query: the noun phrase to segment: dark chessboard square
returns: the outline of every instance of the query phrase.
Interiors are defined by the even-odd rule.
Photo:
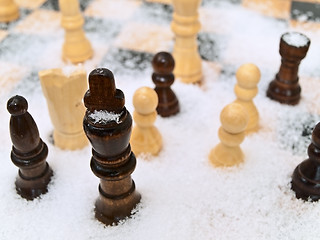
[[[219,50],[217,42],[219,37],[215,34],[202,32],[198,34],[198,47],[199,53],[201,57],[203,60],[212,61],[217,61],[219,58]]]
[[[57,0],[48,0],[40,7],[42,8],[50,10],[59,11],[59,1]],[[93,0],[79,0],[80,8],[82,12],[84,11],[91,2]]]
[[[111,70],[115,74],[131,74],[133,73],[138,74],[148,69],[151,69],[151,62],[154,54],[144,52],[140,52],[126,49],[115,48],[110,50],[103,59],[101,63],[102,66],[107,68]]]
[[[137,20],[141,19],[143,21],[147,19],[152,22],[160,24],[168,24],[172,21],[173,7],[170,5],[158,3],[144,2],[143,3],[135,14],[134,18]]]
[[[122,27],[120,23],[115,21],[105,19],[89,17],[85,17],[84,32],[85,30],[86,34],[91,35],[104,36],[105,41],[114,39],[119,33]]]
[[[32,95],[36,93],[41,93],[41,87],[38,75],[38,71],[32,71],[23,78],[19,82],[11,94],[11,95],[15,95],[17,94],[27,96]]]
[[[295,1],[292,1],[291,8],[291,18],[295,20],[308,21],[315,21],[319,22],[320,20],[320,5],[319,3]]]

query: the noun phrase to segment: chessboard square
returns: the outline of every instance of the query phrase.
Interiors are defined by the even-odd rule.
[[[155,53],[161,51],[168,51],[172,48],[173,40],[173,34],[169,26],[165,26],[153,24],[141,23],[129,23],[124,27],[119,35],[115,41],[115,45],[120,48],[125,48],[137,51]],[[140,32],[136,31],[136,29],[140,29]]]
[[[160,3],[165,4],[169,4],[167,5],[172,4],[172,0],[146,0],[146,2]]]
[[[15,1],[18,5],[20,8],[35,9],[41,6],[46,0],[15,0]]]
[[[2,30],[0,30],[0,42],[8,35],[8,31]]]
[[[315,21],[319,22],[320,18],[320,1],[319,1],[316,3],[315,1],[311,2],[292,1],[291,6],[291,18],[292,20],[296,20],[302,22],[311,21]]]
[[[203,60],[212,61],[212,62],[220,60],[219,59],[219,51],[220,53],[219,47],[218,49],[219,44],[217,44],[219,36],[212,33],[202,32],[201,31],[198,35],[198,50],[200,55]],[[227,40],[223,41],[220,40],[220,42],[221,44]]]
[[[230,3],[233,4],[241,4],[242,0],[213,0],[215,1],[209,0],[202,0],[201,5],[201,6],[205,7],[218,6],[220,4]]]
[[[28,16],[27,16],[25,20],[20,22],[14,29],[15,32],[33,34],[55,34],[58,32],[56,31],[61,31],[60,22],[60,13],[43,9],[38,9]]]
[[[150,53],[136,51],[125,49],[118,48],[110,49],[101,62],[101,66],[107,67],[109,69],[116,75],[124,75],[126,74],[131,75],[134,73],[135,75],[140,74],[149,69],[151,73],[151,62],[154,55]]]
[[[144,22],[150,22],[158,24],[165,24],[169,26],[172,20],[173,9],[172,5],[157,3],[159,2],[143,2],[143,3],[139,9],[135,12],[134,17],[135,21]]]
[[[111,0],[112,1],[104,0],[94,0],[96,1],[91,2],[84,12],[84,16],[94,17],[107,18],[121,20],[126,20],[130,18],[134,12],[140,5],[140,1],[120,0],[115,1]]]
[[[267,1],[263,0],[243,0],[242,2],[243,6],[250,8],[263,13],[264,15],[269,16],[276,18],[283,19],[288,19],[290,16],[290,12],[291,0],[280,0],[282,1],[276,0],[271,0]]]

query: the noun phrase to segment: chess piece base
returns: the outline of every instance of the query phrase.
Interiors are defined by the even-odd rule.
[[[84,42],[79,42],[79,44],[73,42],[71,43],[65,43],[63,46],[63,54],[62,56],[64,61],[70,61],[73,63],[81,63],[93,57],[93,51],[90,42],[87,40],[82,41]]]
[[[157,109],[156,109],[158,114],[162,117],[167,117],[175,115],[178,113],[179,113],[180,109],[179,103],[177,100],[173,102],[171,102],[168,104],[163,104],[159,103]]]
[[[228,147],[220,143],[213,149],[211,151],[209,155],[209,159],[212,164],[216,167],[229,167],[237,165],[243,162],[244,156],[244,155],[240,147]]]
[[[33,199],[38,197],[42,194],[44,194],[48,192],[47,186],[49,183],[53,174],[53,172],[47,162],[46,164],[46,168],[43,174],[42,175],[32,179],[26,179],[21,175],[20,171],[15,183],[17,193],[22,197],[28,200],[33,200]]]
[[[152,126],[144,129],[135,127],[132,132],[131,141],[131,147],[133,152],[137,155],[141,153],[150,153],[153,155],[157,155],[160,151],[162,147],[162,137],[160,133],[156,127]]]
[[[54,145],[62,149],[74,150],[83,148],[88,145],[88,141],[86,136],[83,131],[73,134],[66,134],[56,131],[54,131],[53,135],[54,141]]]
[[[201,82],[202,78],[203,78],[202,73],[201,71],[187,75],[184,73],[180,73],[176,70],[175,69],[174,73],[177,79],[180,79],[181,82],[189,84],[196,83],[197,83]]]
[[[294,105],[298,104],[300,99],[301,88],[299,84],[289,86],[284,84],[283,84],[276,79],[272,81],[271,81],[268,88],[267,93],[267,97],[268,97],[273,100],[277,101],[283,104]]]
[[[0,9],[0,22],[10,22],[15,20],[19,18],[19,9],[17,5],[13,1],[10,5],[6,6],[1,6]]]
[[[135,185],[133,181],[132,187],[130,192],[117,197],[113,196],[109,196],[102,191],[99,184],[99,189],[100,195],[95,204],[95,217],[101,222],[107,225],[112,225],[116,224],[120,221],[126,219],[132,215],[132,211],[137,205],[141,201],[141,196],[135,189]]]
[[[295,168],[295,169],[292,176],[291,188],[295,193],[297,198],[300,198],[304,200],[318,201],[320,198],[320,179],[312,179],[318,177],[320,172],[319,166],[315,165],[311,160],[305,160]],[[304,173],[306,174],[301,174]],[[305,176],[308,175],[310,176]]]

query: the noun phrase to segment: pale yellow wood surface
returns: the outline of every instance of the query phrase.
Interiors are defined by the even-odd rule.
[[[148,87],[142,87],[137,90],[134,94],[133,99],[133,103],[135,110],[133,114],[133,118],[136,124],[133,129],[130,142],[132,150],[135,154],[145,153],[149,153],[153,155],[157,155],[162,147],[162,137],[159,131],[154,125],[157,115],[156,108],[158,104],[158,97],[155,91]]]
[[[59,0],[59,5],[62,16],[61,19],[61,24],[65,31],[65,41],[63,47],[63,59],[69,61],[73,63],[79,63],[91,58],[93,55],[93,51],[91,45],[89,41],[86,37],[83,29],[84,19],[81,13],[78,0]]]
[[[10,22],[15,20],[18,19],[19,15],[19,10],[18,6],[15,2],[14,0],[0,0],[0,22]]]
[[[173,20],[171,24],[171,28],[175,35],[175,42],[173,52],[173,56],[175,60],[175,66],[174,73],[177,79],[179,79],[185,83],[195,83],[201,81],[202,77],[202,65],[200,56],[198,52],[197,41],[197,35],[199,31],[201,26],[199,21],[198,10],[201,0],[172,0],[173,8],[174,6]]]
[[[43,93],[47,101],[50,117],[54,126],[54,131],[53,136],[55,145],[62,149],[74,150],[82,148],[88,144],[88,142],[83,130],[82,123],[85,112],[85,108],[82,102],[82,99],[87,88],[86,72],[83,70],[75,70],[70,76],[66,76],[61,69],[51,69],[39,72],[39,76]]]
[[[259,130],[259,113],[252,99],[257,95],[258,91],[257,84],[259,83],[261,75],[259,68],[253,64],[250,63],[241,65],[237,71],[236,76],[237,82],[234,88],[235,93],[237,98],[235,102],[240,104],[247,110],[249,117],[249,121],[246,129],[246,133],[251,133]]]
[[[222,125],[219,129],[218,134],[219,138],[221,141],[216,147],[212,149],[209,155],[209,159],[212,164],[217,167],[227,167],[237,165],[244,161],[244,155],[240,147],[240,145],[243,141],[245,137],[245,130],[248,123],[248,116],[246,111],[244,107],[237,103],[231,103],[225,107],[222,111],[220,115],[220,120]]]

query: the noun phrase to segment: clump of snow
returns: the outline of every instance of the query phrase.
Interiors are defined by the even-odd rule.
[[[282,37],[283,40],[289,45],[297,47],[297,48],[307,46],[307,45],[309,42],[310,41],[308,37],[298,32],[291,32],[284,34]]]
[[[120,122],[120,120],[121,114],[117,114],[113,112],[111,112],[104,110],[98,110],[100,111],[94,110],[94,112],[89,114],[88,116],[93,123],[99,123],[104,124],[108,123],[112,121],[115,121],[118,125]]]

